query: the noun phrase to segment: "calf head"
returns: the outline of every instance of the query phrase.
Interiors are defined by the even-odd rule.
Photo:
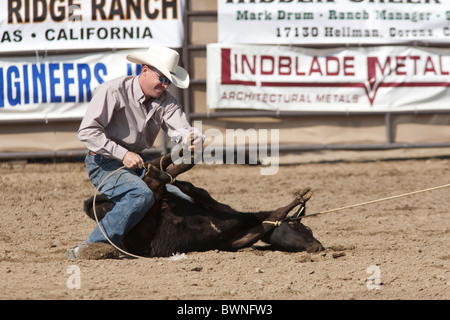
[[[273,231],[264,241],[271,244],[271,248],[282,251],[299,252],[299,251],[316,252],[322,251],[324,249],[321,243],[316,239],[314,237],[311,229],[302,224],[299,220],[292,219],[283,222],[277,227]]]

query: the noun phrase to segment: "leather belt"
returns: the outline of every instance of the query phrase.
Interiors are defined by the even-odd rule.
[[[96,155],[96,153],[92,151],[88,150],[88,154],[91,155]]]

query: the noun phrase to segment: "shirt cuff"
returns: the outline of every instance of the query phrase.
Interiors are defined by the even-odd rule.
[[[117,149],[113,154],[114,157],[122,161],[124,161],[123,160],[125,156],[128,151],[127,149],[119,145],[118,145]]]
[[[184,133],[182,137],[179,142],[187,143],[187,139],[191,133],[194,133],[196,136],[196,138],[201,138],[203,142],[205,139],[205,137],[197,128],[193,127],[188,132]]]

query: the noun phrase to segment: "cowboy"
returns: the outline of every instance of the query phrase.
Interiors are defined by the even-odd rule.
[[[161,128],[177,143],[184,142],[191,133],[203,139],[203,135],[189,124],[180,104],[167,90],[171,83],[181,89],[187,88],[189,84],[189,76],[186,70],[178,65],[179,55],[175,50],[161,46],[152,46],[145,52],[135,52],[126,56],[128,61],[142,65],[141,75],[117,78],[101,84],[96,90],[88,106],[78,132],[78,139],[89,149],[85,162],[89,178],[96,188],[114,202],[115,206],[100,222],[84,242],[67,251],[66,256],[70,259],[81,258],[83,250],[91,244],[101,242],[109,243],[108,238],[114,245],[119,246],[124,235],[143,218],[156,201],[154,195],[142,179],[145,175],[143,149],[151,148]],[[180,190],[171,185],[167,185],[167,190],[185,196]],[[122,168],[109,177],[113,171]]]

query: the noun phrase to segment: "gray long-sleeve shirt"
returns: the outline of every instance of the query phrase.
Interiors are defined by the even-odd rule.
[[[190,126],[180,105],[170,93],[166,91],[157,99],[152,99],[144,104],[145,96],[138,82],[138,76],[130,76],[111,80],[102,84],[96,89],[92,99],[89,104],[85,115],[81,123],[78,133],[78,138],[89,150],[107,157],[122,160],[128,150],[137,153],[152,146],[161,128],[167,133],[172,140],[178,143],[193,131],[202,136],[195,128]]]

